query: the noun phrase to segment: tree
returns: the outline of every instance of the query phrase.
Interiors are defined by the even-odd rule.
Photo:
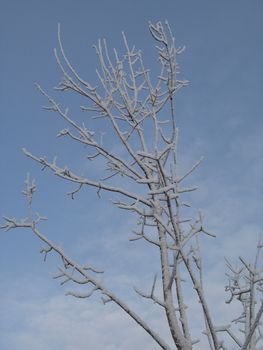
[[[206,229],[201,211],[194,217],[189,219],[186,213],[192,214],[191,205],[184,199],[189,193],[195,191],[196,187],[183,186],[186,181],[201,163],[202,158],[185,173],[181,175],[178,160],[178,133],[174,105],[175,94],[189,83],[185,80],[178,80],[179,67],[176,59],[185,49],[175,47],[175,41],[168,23],[163,24],[159,22],[155,24],[149,23],[150,34],[156,43],[160,72],[155,81],[151,79],[149,71],[145,67],[141,52],[129,46],[124,33],[123,38],[125,53],[121,58],[115,49],[112,59],[105,41],[99,41],[95,48],[101,68],[97,73],[100,84],[97,88],[79,76],[65,54],[61,41],[60,26],[58,30],[59,52],[54,51],[57,63],[63,74],[63,78],[56,89],[62,92],[70,91],[80,96],[87,105],[79,107],[91,116],[88,127],[78,122],[38,85],[38,89],[48,100],[50,110],[64,120],[66,127],[59,133],[59,137],[67,137],[90,150],[87,157],[90,162],[103,161],[105,172],[95,181],[73,172],[70,168],[58,166],[56,159],[50,161],[44,157],[39,157],[24,149],[24,154],[61,179],[77,185],[71,193],[72,199],[85,186],[96,188],[99,198],[102,191],[113,192],[117,197],[113,202],[118,208],[137,214],[139,231],[134,231],[130,241],[144,240],[146,244],[152,245],[159,253],[161,277],[154,276],[149,292],[134,289],[138,295],[153,302],[165,313],[172,340],[171,346],[135,312],[122,300],[104,285],[96,275],[102,272],[89,265],[78,264],[59,247],[40,231],[39,223],[46,218],[32,212],[33,195],[36,189],[35,182],[27,178],[25,194],[30,212],[26,219],[20,220],[6,217],[2,228],[9,230],[15,228],[28,228],[46,245],[42,250],[45,260],[49,253],[54,252],[61,257],[62,264],[56,277],[64,283],[69,282],[83,286],[84,292],[67,292],[77,298],[90,298],[94,292],[100,292],[104,303],[112,302],[116,304],[146,331],[162,349],[169,350],[173,349],[186,350],[193,349],[200,339],[193,339],[189,319],[192,311],[187,308],[184,281],[186,277],[196,293],[196,299],[200,304],[204,322],[204,333],[210,350],[228,349],[228,343],[224,343],[220,336],[222,332],[228,335],[238,349],[261,350],[260,342],[263,337],[260,326],[260,320],[263,310],[263,302],[259,302],[258,294],[263,292],[262,272],[258,267],[259,255],[263,245],[259,242],[254,264],[250,264],[240,257],[240,267],[236,268],[227,260],[229,282],[225,290],[230,293],[229,303],[236,299],[241,303],[243,309],[240,317],[235,318],[233,322],[240,325],[241,336],[231,329],[229,325],[216,325],[212,317],[204,292],[202,258],[199,241],[203,234],[215,238],[215,234]],[[113,150],[99,135],[91,125],[94,117],[105,120],[115,135],[115,141],[120,151]],[[161,297],[155,289],[158,282],[161,286]],[[116,177],[121,185],[116,186]]]

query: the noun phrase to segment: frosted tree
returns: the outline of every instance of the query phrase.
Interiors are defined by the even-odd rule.
[[[68,59],[62,46],[60,28],[58,28],[59,51],[54,50],[56,61],[64,77],[56,89],[62,92],[69,91],[83,98],[83,103],[80,107],[88,116],[85,123],[80,123],[70,115],[69,108],[65,109],[39,86],[39,90],[49,102],[49,109],[65,121],[65,128],[59,132],[59,137],[66,137],[79,144],[85,146],[88,151],[88,162],[103,162],[104,170],[95,181],[72,171],[70,167],[60,166],[56,159],[50,161],[45,157],[40,157],[24,149],[24,154],[36,162],[44,169],[48,169],[60,179],[76,184],[71,193],[72,198],[84,187],[95,188],[99,197],[102,191],[112,192],[117,198],[112,202],[119,208],[137,215],[139,230],[134,231],[130,241],[144,240],[145,244],[152,245],[158,253],[160,266],[160,277],[156,274],[148,291],[142,291],[135,288],[136,293],[147,302],[152,302],[165,314],[172,341],[168,342],[123,301],[103,284],[98,276],[101,271],[91,265],[81,265],[68,256],[66,252],[39,230],[39,223],[46,218],[33,212],[32,199],[36,188],[35,183],[27,179],[25,193],[30,213],[27,218],[20,220],[6,217],[2,228],[8,230],[16,228],[28,228],[45,244],[41,252],[46,256],[53,252],[59,255],[62,262],[56,278],[61,279],[63,284],[67,282],[83,286],[83,291],[70,291],[69,294],[77,298],[90,298],[94,292],[101,293],[104,303],[112,302],[118,306],[153,338],[156,343],[164,350],[193,350],[200,339],[194,339],[190,325],[191,310],[187,305],[184,283],[186,279],[196,294],[196,298],[203,316],[203,332],[199,335],[207,338],[206,349],[215,350],[223,349],[262,350],[261,341],[263,337],[260,320],[263,310],[263,305],[259,296],[263,291],[262,269],[258,268],[259,254],[263,245],[259,242],[254,264],[250,264],[240,257],[240,267],[236,268],[227,260],[229,282],[226,289],[230,296],[228,303],[238,299],[242,308],[242,314],[233,319],[234,328],[230,325],[217,325],[213,319],[204,292],[202,258],[200,251],[200,240],[203,234],[214,238],[215,234],[206,229],[201,212],[197,212],[194,218],[191,204],[186,200],[189,193],[197,188],[184,185],[201,162],[201,158],[186,173],[181,173],[178,162],[178,133],[174,105],[175,94],[189,83],[178,78],[179,69],[177,59],[184,49],[177,47],[168,23],[163,24],[159,22],[155,24],[149,23],[149,31],[156,44],[157,54],[160,71],[155,79],[150,78],[150,71],[146,68],[141,51],[129,46],[124,33],[123,38],[125,53],[121,56],[115,49],[111,54],[105,41],[99,41],[95,48],[100,68],[97,72],[99,86],[94,86],[79,75]],[[111,148],[107,134],[102,138],[92,125],[97,118],[104,119],[114,135],[115,144],[119,146]],[[161,286],[161,294],[157,292],[157,284]],[[228,337],[230,341],[223,341]]]

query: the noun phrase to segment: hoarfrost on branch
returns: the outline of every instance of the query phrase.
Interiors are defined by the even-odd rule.
[[[209,306],[204,292],[202,258],[200,251],[200,239],[203,234],[213,238],[215,234],[207,230],[204,225],[202,212],[198,212],[196,218],[188,218],[187,211],[191,205],[184,200],[188,193],[197,190],[196,186],[185,187],[184,183],[201,163],[202,158],[183,174],[180,174],[178,159],[178,131],[174,106],[175,94],[189,83],[185,80],[178,79],[179,69],[177,57],[184,51],[184,47],[177,47],[168,22],[149,23],[149,31],[156,44],[160,72],[155,80],[151,79],[150,72],[145,66],[141,51],[129,46],[126,36],[122,33],[125,51],[122,56],[115,50],[110,54],[105,40],[99,40],[95,48],[100,68],[96,71],[100,85],[95,86],[81,78],[68,59],[64,51],[61,40],[60,25],[58,29],[59,50],[54,50],[56,61],[63,75],[61,82],[55,89],[62,92],[70,91],[82,97],[84,103],[80,107],[82,111],[88,114],[87,126],[79,123],[71,116],[68,108],[64,108],[39,85],[36,86],[50,104],[45,108],[54,112],[65,121],[65,128],[59,132],[58,137],[66,137],[86,147],[88,151],[87,160],[93,162],[99,159],[104,161],[105,173],[95,181],[76,173],[69,168],[58,164],[55,157],[51,162],[45,157],[38,156],[24,149],[25,155],[37,162],[43,169],[47,168],[59,178],[77,185],[69,194],[73,199],[84,186],[94,187],[100,197],[101,191],[113,192],[118,198],[112,201],[118,208],[136,213],[140,230],[134,231],[130,241],[144,240],[146,244],[153,245],[159,254],[161,276],[154,275],[152,283],[146,292],[135,287],[135,292],[144,299],[151,301],[165,313],[172,340],[171,346],[135,312],[122,300],[104,285],[97,275],[104,272],[90,265],[80,265],[68,256],[64,251],[39,230],[39,223],[46,218],[32,212],[32,200],[36,187],[27,177],[25,194],[29,211],[28,217],[20,221],[14,218],[5,218],[3,229],[26,228],[32,231],[45,245],[41,251],[45,260],[49,253],[54,252],[60,256],[61,264],[55,277],[63,284],[71,282],[83,286],[83,292],[69,290],[67,294],[79,298],[89,298],[95,293],[101,293],[103,302],[112,302],[116,304],[147,332],[163,350],[189,350],[194,348],[200,339],[193,339],[189,323],[191,312],[187,305],[183,286],[185,275],[196,293],[196,299],[200,304],[203,317],[204,334],[207,339],[207,350],[230,349],[221,336],[223,333],[231,339],[236,349],[262,350],[262,333],[260,320],[263,310],[263,302],[259,302],[258,294],[263,292],[262,270],[258,268],[259,253],[263,245],[259,242],[255,261],[252,265],[240,256],[240,268],[235,268],[226,260],[229,281],[226,290],[230,295],[228,303],[236,299],[242,304],[242,314],[232,322],[239,325],[239,333],[231,329],[231,325],[217,325],[212,318]],[[115,140],[122,152],[115,152],[107,143],[107,134],[102,136],[91,127],[95,119],[105,119],[114,134]],[[121,185],[116,187],[111,181],[118,177],[122,178]],[[161,284],[162,296],[156,294],[156,284]],[[132,182],[134,191],[129,191]]]

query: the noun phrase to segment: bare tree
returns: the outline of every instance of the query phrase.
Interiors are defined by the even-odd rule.
[[[84,102],[80,108],[90,116],[86,125],[78,123],[70,114],[68,108],[64,109],[38,85],[39,90],[48,100],[50,110],[64,120],[66,128],[59,132],[59,136],[67,137],[89,149],[88,162],[103,161],[107,175],[103,174],[95,181],[75,173],[69,168],[58,165],[56,159],[50,162],[47,158],[37,156],[24,149],[25,155],[37,162],[43,169],[47,168],[56,176],[77,185],[70,194],[72,198],[85,186],[94,187],[100,197],[101,190],[115,193],[117,198],[113,203],[119,208],[136,214],[138,218],[139,231],[134,231],[130,241],[144,240],[146,244],[154,246],[159,253],[161,278],[155,276],[148,292],[141,291],[135,288],[136,294],[151,301],[164,312],[173,342],[171,346],[135,312],[122,300],[104,285],[97,276],[101,271],[93,267],[79,264],[66,254],[63,250],[39,230],[39,223],[46,218],[32,212],[32,198],[36,188],[35,184],[27,177],[25,194],[29,209],[29,216],[21,221],[6,217],[2,228],[9,230],[15,228],[28,228],[46,244],[41,252],[46,256],[53,251],[61,257],[62,263],[56,278],[61,279],[63,284],[67,282],[83,285],[83,293],[73,292],[67,293],[77,298],[90,298],[95,291],[101,293],[104,303],[111,302],[115,303],[147,332],[162,349],[191,350],[200,339],[193,339],[189,323],[191,312],[186,305],[184,289],[182,284],[186,278],[196,293],[196,300],[200,303],[204,324],[203,334],[207,337],[207,347],[211,350],[228,349],[229,342],[225,343],[220,337],[222,333],[228,334],[237,349],[263,350],[259,343],[262,338],[260,320],[263,310],[263,302],[257,303],[257,293],[263,292],[262,272],[258,267],[259,253],[263,245],[259,243],[254,265],[249,264],[240,256],[241,268],[235,268],[227,261],[229,272],[229,283],[226,288],[230,295],[229,303],[235,299],[239,300],[243,308],[242,315],[232,321],[240,325],[241,337],[227,325],[215,325],[204,292],[202,258],[200,251],[199,240],[202,235],[216,236],[205,228],[202,213],[198,211],[195,218],[188,218],[187,212],[192,213],[191,205],[184,199],[188,193],[195,191],[196,187],[184,186],[185,181],[201,163],[202,158],[186,172],[181,175],[178,162],[178,134],[174,106],[174,96],[179,90],[187,85],[187,81],[178,79],[179,67],[176,59],[185,48],[176,47],[174,38],[168,24],[149,24],[150,34],[156,43],[160,72],[155,80],[151,79],[149,70],[146,68],[140,51],[130,47],[123,33],[125,52],[121,57],[115,49],[110,55],[105,41],[99,41],[95,48],[100,67],[97,73],[100,86],[94,86],[79,75],[66,56],[61,41],[60,26],[58,30],[59,52],[54,50],[57,63],[63,74],[63,78],[56,89],[62,92],[69,91],[81,96]],[[107,144],[107,134],[103,140],[93,128],[92,123],[95,118],[105,119],[113,132],[119,153]],[[156,288],[157,283],[161,284],[162,296],[157,295]],[[121,179],[120,186],[116,186],[116,178]]]

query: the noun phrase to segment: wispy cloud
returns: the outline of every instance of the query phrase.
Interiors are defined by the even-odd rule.
[[[61,349],[65,350],[82,349],[91,349],[98,350],[102,348],[108,350],[125,349],[132,350],[136,348],[142,348],[148,350],[158,348],[147,334],[146,334],[120,310],[112,304],[103,305],[99,300],[92,300],[84,301],[66,297],[62,295],[54,295],[46,299],[40,304],[38,299],[33,300],[27,290],[26,295],[22,286],[19,300],[12,295],[5,300],[6,310],[9,310],[9,315],[5,314],[2,318],[3,323],[13,316],[19,317],[21,323],[12,326],[12,328],[6,329],[5,336],[1,338],[0,342],[2,350],[13,349],[26,350],[35,348],[39,350],[50,349]],[[163,334],[163,321],[154,310],[156,309],[153,307],[149,309],[142,310],[141,314],[151,323],[155,325]],[[19,306],[14,310],[13,305]],[[47,294],[46,290],[43,294]],[[33,282],[28,281],[29,284]]]

